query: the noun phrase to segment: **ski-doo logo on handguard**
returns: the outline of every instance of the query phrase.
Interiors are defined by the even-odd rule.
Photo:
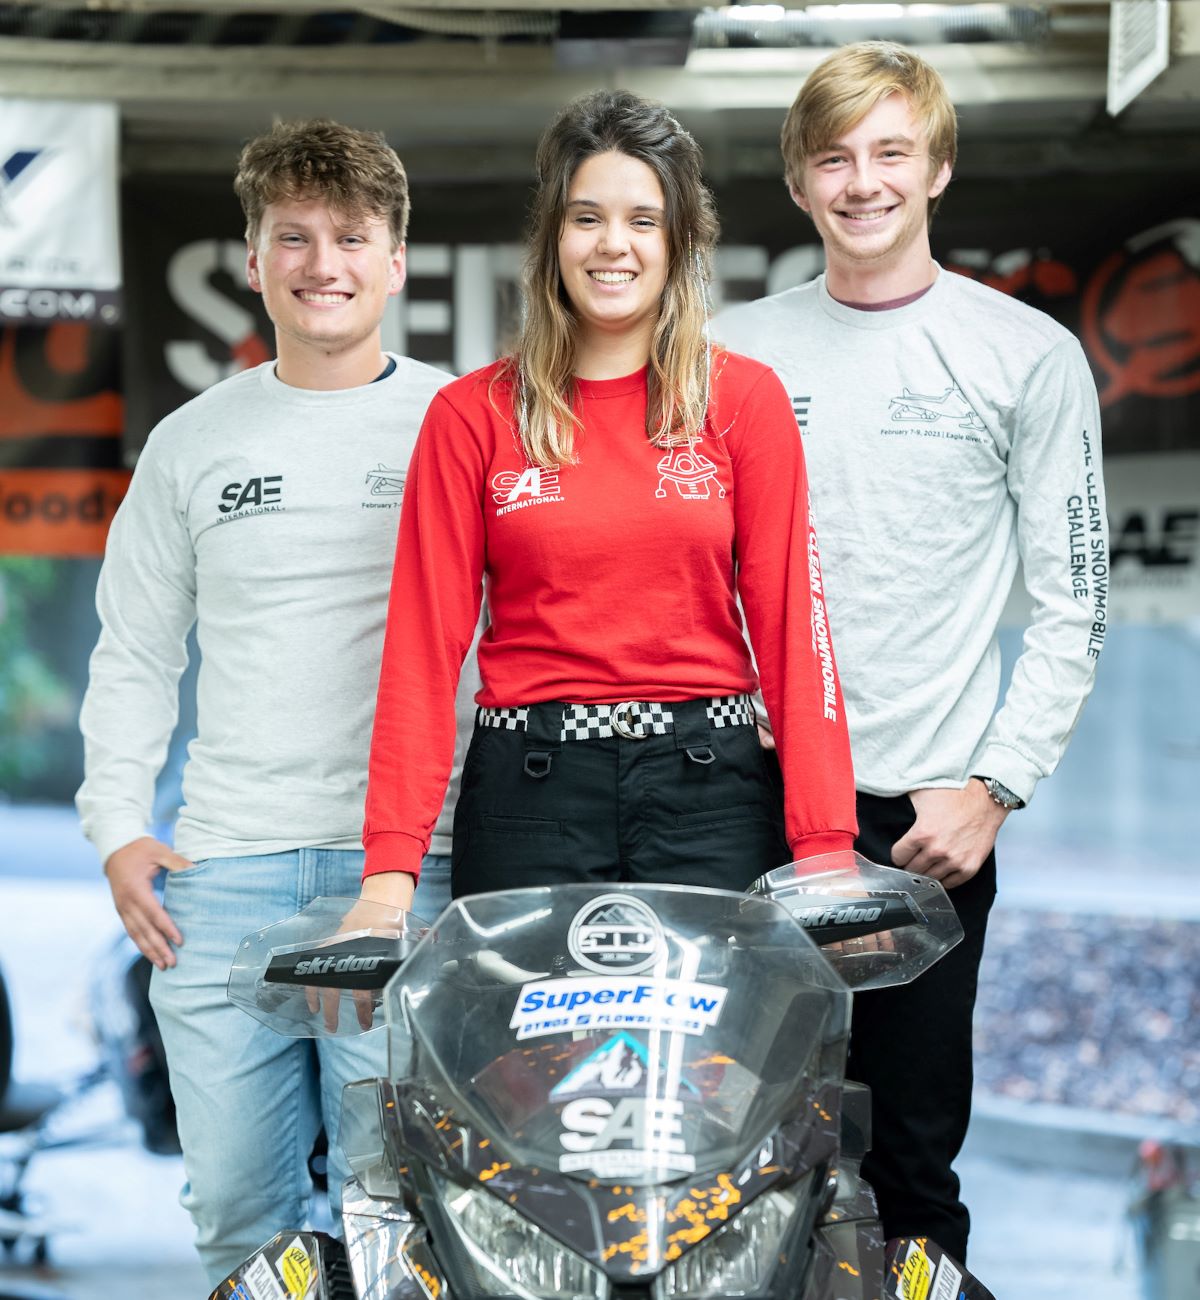
[[[584,968],[609,974],[636,974],[653,965],[666,951],[665,936],[660,922],[649,906],[637,898],[621,894],[609,894],[594,899],[578,912],[572,922],[568,937],[568,950]]]
[[[883,914],[883,906],[856,907],[851,904],[838,906],[820,905],[804,909],[798,909],[793,914],[804,928],[815,928],[831,925],[844,925],[876,922]]]
[[[376,970],[382,959],[377,956],[364,957],[348,955],[347,956],[304,959],[296,963],[293,973],[297,976],[314,975],[323,975],[332,973],[367,972]]]

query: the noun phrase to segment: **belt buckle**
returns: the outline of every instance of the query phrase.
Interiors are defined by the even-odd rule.
[[[626,739],[642,741],[648,738],[649,732],[632,730],[632,725],[634,721],[633,711],[637,706],[637,701],[625,701],[610,707],[610,719],[613,730],[620,736]]]

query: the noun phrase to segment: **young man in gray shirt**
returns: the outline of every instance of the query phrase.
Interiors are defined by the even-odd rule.
[[[346,1168],[336,1141],[343,1084],[386,1071],[385,1035],[311,1041],[280,1038],[226,1002],[226,980],[241,936],[289,916],[318,895],[358,896],[367,758],[404,473],[426,406],[448,376],[423,364],[381,351],[381,321],[387,300],[404,286],[408,189],[403,167],[382,137],[321,121],[281,125],[245,146],[235,184],[247,219],[247,275],[274,323],[278,360],[220,382],[162,421],[151,435],[111,531],[96,598],[102,625],[81,717],[86,775],[77,800],[85,831],[99,851],[121,921],[155,968],[150,993],[166,1047],[188,1182],[182,1197],[197,1226],[197,1246],[213,1286],[273,1233],[304,1223],[310,1184],[306,1161],[322,1121],[330,1138],[330,1200],[336,1216]],[[193,622],[201,652],[197,738],[191,743],[174,851],[146,834],[154,785],[177,714],[177,687]],[[446,884],[451,789],[426,866]],[[409,904],[414,880],[383,881],[391,901]],[[470,713],[470,680],[459,696],[460,715]],[[167,872],[162,904],[153,886],[161,869]],[[418,896],[416,905],[434,913],[440,900]]]
[[[1096,390],[1079,343],[1051,318],[988,288],[940,269],[931,256],[928,227],[956,159],[956,118],[940,77],[928,64],[894,44],[870,42],[845,47],[823,62],[805,83],[784,124],[782,143],[790,194],[813,221],[826,253],[826,272],[813,283],[724,313],[713,326],[716,338],[773,366],[791,392],[802,430],[822,548],[828,605],[847,707],[858,795],[859,849],[869,858],[941,879],[959,912],[967,937],[949,956],[910,986],[857,997],[847,1073],[873,1088],[874,1148],[863,1171],[876,1190],[887,1237],[927,1235],[964,1260],[970,1220],[951,1167],[966,1134],[972,1085],[971,1020],[987,918],[996,888],[995,839],[1002,822],[1057,765],[1089,692],[1106,625],[1107,541]],[[1020,559],[1034,610],[1009,689],[997,711],[1000,666],[995,631]]]

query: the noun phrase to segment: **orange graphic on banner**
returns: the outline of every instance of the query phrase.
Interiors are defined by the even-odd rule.
[[[129,484],[130,474],[124,470],[0,469],[0,554],[36,555],[70,557],[102,555],[109,526]]]
[[[1064,262],[1041,255],[1036,257],[1026,254],[1024,260],[1014,268],[1003,273],[992,270],[980,270],[950,261],[946,266],[950,271],[978,281],[1007,295],[1017,297],[1031,289],[1045,298],[1069,297],[1077,292],[1078,279],[1074,270]]]
[[[232,358],[239,362],[242,369],[250,369],[273,359],[274,355],[259,334],[252,333],[230,348]]]
[[[120,436],[123,428],[123,399],[117,392],[103,391],[76,398],[50,399],[40,397],[28,391],[15,369],[16,329],[0,329],[0,437],[24,438],[33,436],[68,435]],[[87,361],[89,326],[83,323],[63,322],[51,326],[45,333],[45,357],[58,375],[69,378],[83,371]]]
[[[1161,244],[1151,252],[1140,256],[1123,250],[1109,256],[1090,279],[1083,298],[1081,325],[1088,352],[1109,378],[1101,396],[1102,405],[1110,406],[1131,393],[1153,398],[1179,397],[1200,391],[1200,271],[1185,258],[1180,247]]]

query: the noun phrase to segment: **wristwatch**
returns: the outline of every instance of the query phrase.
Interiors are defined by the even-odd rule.
[[[974,779],[980,780],[983,784],[994,803],[1009,811],[1025,807],[1025,801],[1018,796],[1000,782],[994,778],[977,774],[973,774]]]

